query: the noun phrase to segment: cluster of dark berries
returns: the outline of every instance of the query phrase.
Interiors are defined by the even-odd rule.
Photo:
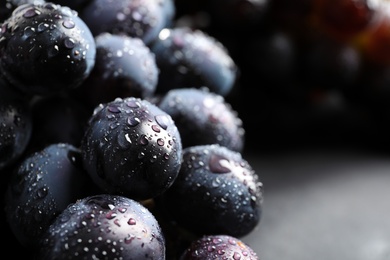
[[[178,3],[172,0],[97,0],[50,1],[38,0],[7,0],[0,3],[0,173],[7,178],[2,187],[4,205],[3,212],[5,227],[9,232],[11,242],[16,241],[22,254],[34,259],[258,259],[258,254],[240,239],[254,230],[261,220],[263,199],[263,187],[259,176],[243,157],[245,132],[242,119],[226,98],[234,92],[241,72],[223,43],[206,32],[179,21],[176,7]]]

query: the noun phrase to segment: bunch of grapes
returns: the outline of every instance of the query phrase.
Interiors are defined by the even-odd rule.
[[[176,2],[168,0],[160,0],[20,1],[9,0],[1,5],[0,58],[0,171],[6,178],[3,187],[3,222],[9,238],[7,244],[17,245],[19,256],[42,259],[259,259],[259,255],[239,239],[256,229],[262,216],[263,186],[260,177],[243,156],[245,137],[244,123],[226,98],[236,86],[239,76],[239,68],[227,49],[218,39],[198,28],[177,24]]]
[[[255,231],[260,222],[263,208],[263,185],[260,177],[243,155],[249,151],[262,152],[300,145],[328,145],[343,144],[384,148],[389,144],[387,122],[390,111],[390,50],[390,3],[384,0],[54,0],[5,0],[0,3],[0,172],[6,179],[2,182],[3,202],[3,222],[8,245],[16,246],[21,257],[40,259],[257,259],[262,255],[240,240],[243,236]]]

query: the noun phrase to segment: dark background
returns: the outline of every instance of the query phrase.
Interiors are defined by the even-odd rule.
[[[390,223],[388,218],[390,210],[389,200],[390,192],[388,188],[390,180],[390,158],[388,154],[369,152],[365,150],[347,149],[330,149],[315,148],[291,152],[265,153],[260,154],[250,153],[246,157],[264,182],[264,192],[263,216],[257,228],[247,236],[242,239],[253,247],[262,260],[309,260],[313,259],[322,260],[386,260],[390,258]]]

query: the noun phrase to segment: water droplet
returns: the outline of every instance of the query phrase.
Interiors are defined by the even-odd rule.
[[[65,223],[69,221],[71,217],[70,215],[66,214],[62,214],[59,219],[61,223]]]
[[[145,145],[143,146],[148,145],[149,142],[146,136],[147,135],[142,135],[139,139],[139,144],[143,145]]]
[[[75,27],[75,22],[72,20],[65,20],[65,22],[64,20],[62,24],[65,28],[70,29],[71,29]]]
[[[56,10],[57,8],[57,6],[53,3],[45,3],[44,8],[45,8],[49,10]]]
[[[131,108],[139,108],[141,107],[140,103],[136,100],[128,100],[126,103],[127,106]]]
[[[109,124],[109,128],[110,130],[114,130],[114,129],[118,128],[119,124],[120,126],[119,122],[113,122]]]
[[[23,15],[23,17],[27,18],[31,18],[36,16],[40,14],[40,11],[34,8],[31,8],[27,9]]]
[[[155,156],[154,154],[150,159],[151,164],[152,163],[156,162],[157,158],[156,154]]]
[[[106,216],[107,219],[114,219],[117,215],[118,214],[112,211],[111,211],[107,213]]]
[[[49,28],[49,24],[45,23],[41,22],[43,23],[38,24],[37,28],[38,32],[42,32]]]
[[[135,225],[136,224],[136,220],[134,218],[130,218],[127,223],[130,225]]]
[[[159,126],[155,125],[152,125],[152,130],[158,133],[160,133],[161,130]]]
[[[119,212],[124,213],[127,211],[127,208],[123,207],[119,207],[118,210]]]
[[[138,159],[143,159],[141,158],[145,157],[145,153],[141,152],[138,154]]]
[[[228,241],[228,243],[232,245],[236,245],[236,241],[233,239],[229,238]]]
[[[222,255],[226,254],[224,253],[226,252],[222,249],[218,249],[220,250],[217,250],[217,254]]]
[[[134,127],[138,125],[141,121],[139,118],[135,117],[128,117],[127,122],[130,126]]]
[[[22,122],[22,120],[20,116],[16,115],[14,117],[14,121],[13,121],[16,126],[20,126]]]
[[[217,178],[213,180],[212,183],[212,187],[216,188],[220,186],[220,180],[221,179]]]
[[[209,165],[210,171],[212,171],[214,173],[228,173],[231,171],[229,167],[229,160],[222,156],[213,154],[213,155],[210,156]]]
[[[59,52],[59,48],[58,45],[55,45],[49,49],[48,50],[48,57],[52,57],[56,56]]]
[[[48,188],[44,187],[43,187],[39,189],[38,188],[37,194],[38,198],[42,198],[41,199],[47,196],[48,192]]]
[[[164,115],[159,115],[155,116],[155,119],[159,126],[165,130],[166,130],[170,122],[169,117],[170,116]]]
[[[121,112],[119,108],[116,106],[112,105],[108,105],[107,110],[112,113],[119,113]]]
[[[35,31],[35,28],[31,27],[32,26],[27,26],[24,30],[24,34],[26,37],[30,37],[30,36],[34,35]]]
[[[124,240],[126,244],[130,244],[135,238],[134,236],[130,235],[129,236],[124,239],[126,240]]]
[[[66,37],[64,40],[64,45],[66,48],[71,49],[75,47],[75,40],[69,37]]]
[[[208,246],[207,249],[208,252],[213,252],[215,249],[215,247],[213,246]]]
[[[164,142],[165,143],[163,139],[162,138],[158,138],[160,139],[157,139],[157,144],[160,146],[164,146]]]
[[[122,134],[118,135],[118,142],[119,146],[123,149],[127,149],[131,146],[132,142],[128,133],[123,134],[125,135]]]

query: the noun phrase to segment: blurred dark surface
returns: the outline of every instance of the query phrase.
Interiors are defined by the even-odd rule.
[[[256,251],[262,260],[327,260],[332,259],[339,260],[390,260],[390,224],[389,220],[390,206],[388,200],[390,193],[388,186],[390,182],[390,155],[363,150],[334,149],[311,149],[292,152],[286,152],[267,154],[247,154],[246,156],[262,179],[265,191],[263,217],[256,229],[243,239],[248,244]]]

